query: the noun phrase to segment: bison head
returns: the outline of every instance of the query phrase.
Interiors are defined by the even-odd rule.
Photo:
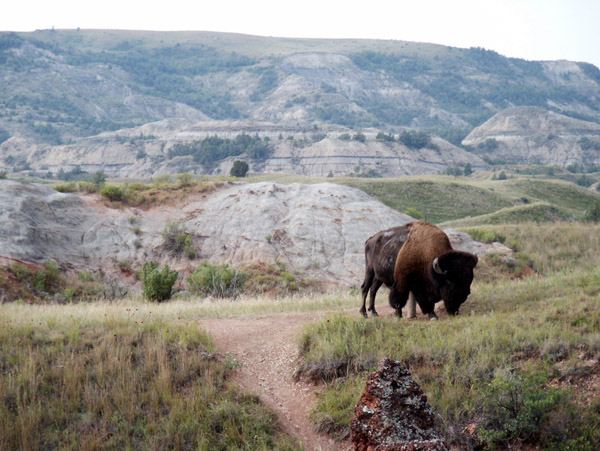
[[[456,315],[461,304],[465,302],[470,293],[470,288],[473,278],[473,270],[478,261],[477,256],[466,252],[452,250],[443,254],[434,260],[432,266],[432,271],[447,312],[451,315]]]

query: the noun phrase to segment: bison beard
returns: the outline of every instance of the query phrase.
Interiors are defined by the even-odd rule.
[[[470,292],[470,288],[473,278],[473,270],[477,263],[478,259],[475,255],[465,252],[453,250],[447,235],[436,226],[420,221],[410,223],[410,232],[406,241],[398,253],[394,270],[394,279],[390,288],[389,301],[391,306],[395,309],[398,316],[402,316],[401,310],[405,305],[411,291],[424,314],[428,314],[430,318],[435,319],[434,307],[436,302],[443,300],[447,313],[453,315],[457,314],[461,304],[465,302]]]

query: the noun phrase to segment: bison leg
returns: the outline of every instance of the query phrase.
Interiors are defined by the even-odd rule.
[[[381,286],[383,282],[379,279],[375,278],[370,290],[370,295],[369,310],[372,314],[372,316],[378,316],[378,315],[375,308],[375,303],[376,295],[378,290]]]
[[[402,309],[405,305],[408,299],[409,294],[409,290],[405,290],[399,291],[394,283],[392,286],[390,287],[389,300],[390,305],[396,310],[396,315],[401,318],[402,316]]]
[[[361,286],[362,296],[362,304],[360,312],[366,319],[368,317],[366,309],[366,301],[367,295],[372,286],[375,279],[375,275],[373,269],[367,266],[365,273],[365,278]]]
[[[424,314],[427,314],[429,319],[432,320],[437,320],[438,318],[434,311],[435,303],[429,302],[420,302],[416,301],[419,303],[419,307],[420,307]]]
[[[410,292],[408,300],[408,318],[416,318],[416,301],[412,292]]]

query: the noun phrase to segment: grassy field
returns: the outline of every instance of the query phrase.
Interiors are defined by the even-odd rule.
[[[460,178],[437,176],[394,180],[278,178],[284,183],[336,181],[360,188],[396,209],[416,208],[430,221],[447,221],[443,225],[462,228],[477,237],[502,241],[516,250],[514,261],[491,255],[479,262],[471,294],[459,317],[432,322],[382,318],[366,321],[346,312],[360,305],[358,292],[271,298],[257,296],[216,302],[194,298],[178,299],[158,305],[138,299],[58,305],[0,304],[0,449],[184,448],[211,449],[299,449],[294,440],[281,433],[274,415],[230,381],[238,364],[214,348],[210,338],[193,324],[200,319],[310,311],[339,312],[304,330],[298,344],[303,359],[297,370],[298,376],[326,383],[313,414],[316,429],[344,437],[368,373],[383,356],[405,361],[435,410],[439,429],[452,444],[462,449],[505,449],[523,442],[547,449],[595,450],[600,439],[600,252],[600,224],[575,222],[598,197],[596,193],[562,181],[516,178],[500,181],[484,177]],[[378,302],[386,302],[384,289]]]
[[[387,318],[366,321],[339,315],[306,329],[301,339],[301,349],[305,362],[298,370],[299,375],[327,383],[327,388],[314,412],[315,423],[322,429],[341,436],[347,433],[355,405],[363,390],[367,373],[384,357],[399,359],[409,364],[414,377],[424,389],[438,417],[438,426],[450,442],[462,449],[472,449],[477,446],[492,449],[506,449],[520,442],[536,443],[544,449],[595,450],[600,438],[600,386],[597,381],[600,374],[600,227],[592,224],[558,223],[489,226],[484,229],[503,236],[519,250],[531,254],[537,274],[521,279],[500,278],[486,283],[476,276],[471,295],[458,318],[446,318],[437,322],[400,320]],[[464,433],[467,426],[477,431],[477,435]]]
[[[413,208],[423,213],[425,220],[435,223],[440,223],[463,219],[476,221],[477,216],[491,214],[509,208],[522,206],[526,207],[540,202],[549,204],[554,210],[553,216],[534,212],[541,220],[553,220],[565,218],[581,218],[594,201],[600,198],[599,194],[571,183],[558,180],[534,180],[522,177],[504,180],[492,180],[480,177],[475,178],[440,176],[422,176],[397,179],[345,179],[338,182],[361,189],[390,207],[403,212],[409,208]],[[500,216],[497,220],[505,222],[528,220],[534,219],[529,214],[520,219],[509,215],[505,217]]]
[[[354,302],[353,297],[333,294],[325,296],[299,296],[276,300],[264,298],[244,298],[237,301],[219,301],[178,300],[163,304],[150,304],[139,299],[59,305],[55,304],[37,305],[14,303],[0,305],[0,450],[60,449],[183,449],[223,450],[236,449],[300,449],[293,439],[280,433],[276,417],[254,397],[244,393],[229,380],[239,363],[218,352],[207,335],[194,322],[201,318],[231,316],[253,316],[282,311],[338,310]]]

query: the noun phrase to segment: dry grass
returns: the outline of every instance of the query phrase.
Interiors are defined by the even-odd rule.
[[[0,306],[0,449],[194,449],[297,449],[292,439],[280,434],[274,415],[266,410],[255,397],[246,395],[228,381],[235,364],[216,353],[209,337],[191,322],[173,319],[182,312],[173,304],[167,309],[132,301],[114,304],[102,303],[95,304],[30,306],[13,304]]]

